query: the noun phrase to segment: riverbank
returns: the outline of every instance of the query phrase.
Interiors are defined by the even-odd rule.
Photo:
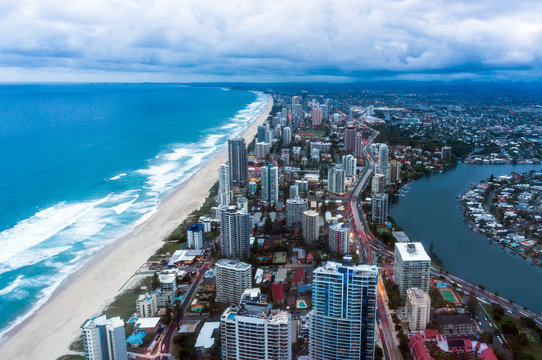
[[[7,340],[0,345],[0,351],[3,359],[56,359],[66,353],[70,344],[80,333],[80,327],[84,320],[100,314],[103,310],[115,297],[126,282],[163,244],[163,240],[194,210],[199,208],[205,200],[211,187],[218,178],[217,170],[227,159],[227,152],[223,148],[216,156],[170,194],[161,204],[155,213],[146,221],[138,226],[134,230],[103,249],[79,270],[68,278],[60,287],[55,290],[49,301],[24,322],[7,333]],[[255,135],[258,126],[266,120],[273,106],[273,99],[268,95],[267,109],[241,134],[249,143]]]
[[[540,265],[542,245],[538,245],[541,234],[538,224],[542,219],[539,214],[539,206],[542,189],[540,185],[540,174],[531,172],[520,174],[514,173],[497,177],[491,177],[482,180],[480,184],[473,184],[459,197],[462,209],[462,214],[466,222],[471,229],[484,235],[492,241],[508,248],[514,253],[526,259],[530,259],[535,264]]]
[[[411,239],[421,241],[427,249],[433,242],[435,251],[442,260],[442,267],[451,273],[473,284],[482,285],[487,289],[530,309],[536,313],[542,312],[542,294],[532,284],[538,283],[542,277],[542,268],[533,265],[522,258],[514,255],[507,249],[489,242],[484,236],[469,229],[463,221],[457,198],[470,184],[477,183],[493,174],[497,176],[508,174],[513,171],[518,172],[540,169],[540,165],[471,165],[460,162],[454,169],[435,174],[429,177],[423,177],[411,183],[411,187],[406,196],[390,209],[390,214]]]

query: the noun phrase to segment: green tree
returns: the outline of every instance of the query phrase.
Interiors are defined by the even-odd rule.
[[[160,287],[160,283],[159,278],[157,272],[154,272],[151,284],[151,290],[154,290]]]
[[[272,231],[272,222],[270,216],[268,215],[265,221],[264,228],[264,232],[265,234],[270,235]]]

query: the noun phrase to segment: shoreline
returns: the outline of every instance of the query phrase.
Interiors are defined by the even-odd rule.
[[[0,345],[0,351],[5,359],[55,359],[69,352],[68,348],[71,343],[80,333],[79,328],[86,319],[98,315],[113,301],[125,284],[149,258],[163,245],[164,241],[191,212],[199,208],[208,196],[209,190],[218,178],[218,169],[227,159],[227,151],[220,149],[205,164],[164,198],[155,213],[128,233],[100,250],[78,270],[72,274],[55,290],[47,301],[30,316],[5,334],[5,339]],[[240,134],[246,139],[247,145],[257,133],[257,126],[266,120],[273,106],[273,99],[269,94],[265,94],[268,98],[267,108]]]

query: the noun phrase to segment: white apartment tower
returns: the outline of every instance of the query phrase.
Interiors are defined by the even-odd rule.
[[[229,168],[228,164],[223,164],[219,169],[219,179],[218,202],[218,206],[225,206],[229,205],[230,201],[230,177]]]
[[[352,155],[348,154],[350,155],[343,155],[342,158],[342,167],[345,171],[346,176],[352,176],[356,175],[357,166],[356,162],[356,158]]]
[[[158,311],[157,304],[157,299],[155,294],[140,294],[136,302],[136,309],[138,313],[139,317],[143,318],[150,317],[154,316]]]
[[[303,212],[302,225],[303,237],[306,243],[311,244],[317,241],[319,237],[319,213],[314,210],[308,210]]]
[[[336,165],[333,167],[329,168],[328,173],[328,191],[332,193],[345,193],[345,171],[341,165]]]
[[[387,222],[388,217],[389,213],[388,204],[388,193],[376,193],[372,195],[371,202],[371,215],[372,221],[378,224],[383,224]]]
[[[372,188],[371,193],[373,194],[382,193],[385,191],[386,185],[386,178],[384,174],[378,174],[378,173],[373,176],[372,181]]]
[[[86,360],[126,360],[128,356],[127,352],[124,323],[120,317],[116,317],[108,319],[103,314],[102,316],[88,320],[81,326],[83,338],[85,357]]]
[[[219,302],[238,304],[244,291],[252,287],[252,269],[251,265],[237,260],[225,259],[221,259],[215,264],[216,276],[216,301]]]
[[[406,296],[407,296],[406,303],[406,311],[409,323],[409,327],[411,331],[415,331],[424,330],[430,320],[430,313],[431,301],[429,296],[427,292],[425,292],[418,288],[411,288],[407,289]]]
[[[406,293],[409,288],[418,288],[425,292],[429,292],[429,288],[431,265],[431,260],[420,242],[411,242],[407,243],[395,243],[394,266],[394,277],[395,283],[399,286],[399,290],[402,297],[406,296]]]
[[[220,236],[221,248],[223,256],[227,257],[246,258],[250,257],[250,219],[248,213],[233,206],[225,207],[226,206],[220,208],[220,217],[221,221],[220,226]]]
[[[279,201],[279,168],[270,164],[261,168],[261,197],[262,201],[270,203],[275,203]]]
[[[389,154],[389,150],[387,145],[385,144],[380,144],[378,151],[378,161],[376,167],[376,173],[379,174],[384,174],[386,177],[386,183],[387,185],[390,181],[390,168],[388,160]]]
[[[282,146],[287,147],[290,145],[292,138],[292,132],[290,127],[285,127],[283,130],[283,136],[282,134],[283,140]]]
[[[300,228],[303,220],[303,213],[308,209],[308,205],[307,200],[300,197],[297,197],[293,199],[287,199],[286,204],[286,223],[289,228]]]
[[[350,230],[346,224],[342,223],[338,223],[336,224],[329,225],[329,248],[332,253],[339,254],[345,254],[349,253],[349,232]]]
[[[222,360],[292,360],[292,339],[293,335],[291,314],[281,310],[271,310],[267,304],[247,302],[239,305],[233,305],[223,313],[220,320],[221,332]]]
[[[309,355],[311,360],[323,360],[334,359],[348,360],[373,359],[375,346],[376,307],[378,275],[377,267],[370,265],[347,266],[332,262],[327,262],[325,266],[315,269],[313,273],[313,286],[312,301],[313,309],[309,314]]]
[[[187,228],[187,247],[193,249],[198,250],[202,249],[204,241],[204,224],[193,224]]]

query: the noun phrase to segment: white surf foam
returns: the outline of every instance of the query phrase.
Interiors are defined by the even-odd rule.
[[[22,280],[24,277],[23,275],[19,275],[16,279],[7,286],[4,288],[0,290],[0,296],[5,296],[12,292],[14,290],[21,284]]]
[[[127,175],[127,173],[121,173],[117,175],[110,178],[108,179],[112,181],[117,180]]]

